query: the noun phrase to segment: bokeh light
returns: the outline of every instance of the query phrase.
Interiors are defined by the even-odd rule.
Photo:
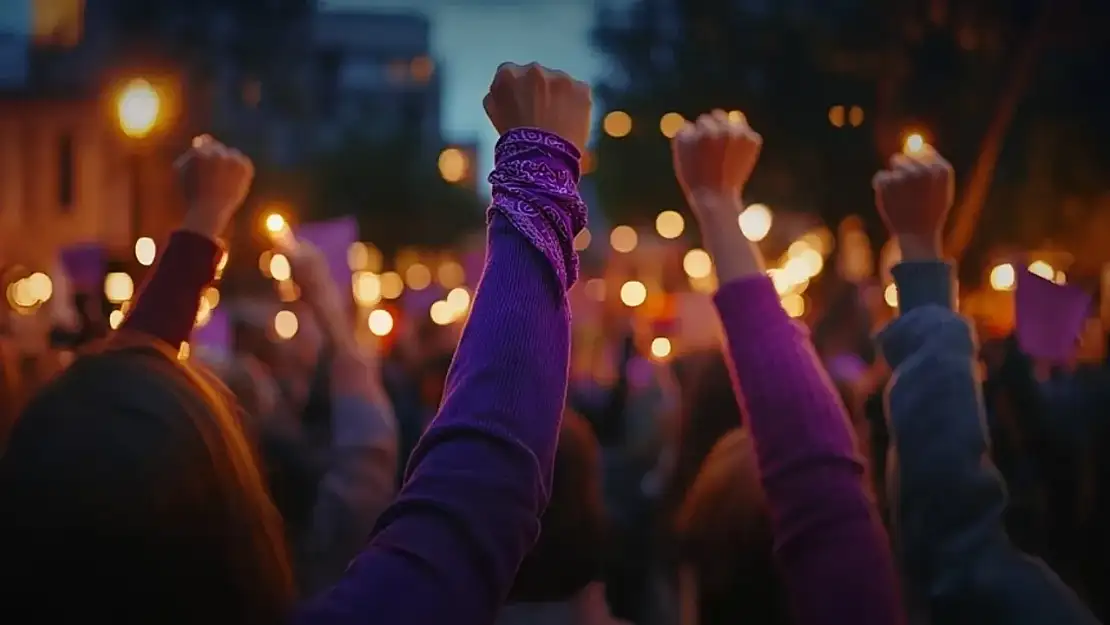
[[[125,316],[121,310],[115,309],[110,312],[108,318],[109,325],[112,330],[115,330],[119,328],[123,321]]]
[[[387,336],[394,329],[394,320],[392,315],[387,310],[381,309],[377,309],[368,314],[368,327],[372,334],[379,337]]]
[[[269,264],[269,273],[272,278],[280,282],[290,280],[291,278],[291,266],[286,256],[277,252],[271,256]]]
[[[112,272],[105,277],[104,288],[105,295],[109,302],[117,304],[130,300],[134,293],[134,284],[131,276],[123,272]]]
[[[357,271],[352,276],[352,289],[354,297],[357,303],[362,306],[372,306],[377,304],[382,298],[382,283],[379,276],[369,271]]]
[[[443,179],[450,183],[457,183],[463,181],[467,176],[469,169],[469,159],[465,153],[456,148],[448,148],[442,151],[438,159],[438,165],[439,171]]]
[[[629,253],[636,249],[638,242],[638,236],[636,232],[632,227],[625,225],[620,225],[613,229],[610,236],[610,243],[613,249],[620,253]]]
[[[682,215],[676,211],[668,210],[660,213],[656,219],[656,229],[658,234],[665,239],[675,239],[682,235],[685,227],[685,221]]]
[[[704,250],[695,248],[687,252],[683,259],[683,268],[688,277],[696,279],[704,278],[710,275],[714,269],[710,255]]]
[[[385,299],[397,299],[403,294],[404,288],[404,282],[399,274],[393,271],[383,273],[380,277],[381,287],[381,296]]]
[[[745,237],[751,241],[756,242],[762,241],[769,233],[771,229],[773,221],[772,213],[768,207],[762,204],[752,204],[745,209],[738,217],[738,223],[741,230]]]
[[[456,315],[463,315],[468,311],[471,301],[470,293],[464,287],[457,287],[449,292],[444,300],[449,304]]]
[[[895,284],[890,284],[885,288],[883,296],[884,297],[884,301],[890,308],[897,308],[899,303],[898,296],[898,291]]]
[[[911,132],[906,135],[903,146],[903,153],[911,155],[921,153],[927,144],[923,134],[919,132]]]
[[[440,285],[450,290],[463,284],[466,278],[464,269],[461,264],[452,260],[441,263],[437,269],[437,279]]]
[[[661,360],[669,357],[672,351],[672,345],[670,340],[665,337],[657,337],[652,340],[650,348],[653,357]]]
[[[1056,271],[1050,264],[1042,260],[1038,260],[1030,264],[1028,268],[1029,272],[1046,280],[1052,281],[1054,280]]]
[[[454,321],[455,315],[450,305],[445,300],[438,300],[433,303],[429,310],[429,314],[432,321],[437,325],[448,325]]]
[[[405,281],[409,288],[418,291],[428,288],[431,285],[432,277],[430,269],[425,265],[421,263],[414,263],[407,268],[405,272]]]
[[[804,297],[800,294],[796,293],[792,293],[782,297],[781,302],[784,309],[791,318],[799,318],[805,315],[806,309],[806,303]]]
[[[299,321],[295,313],[289,310],[282,310],[275,315],[273,327],[277,337],[283,340],[287,340],[293,338],[297,333],[299,329]]]
[[[584,228],[575,236],[574,243],[574,249],[581,252],[587,249],[592,241],[592,235],[589,229]]]
[[[662,116],[660,122],[660,130],[665,137],[670,138],[675,137],[685,124],[686,120],[681,114],[674,112],[669,112]]]
[[[1016,272],[1014,266],[1009,263],[1003,263],[992,268],[989,275],[989,281],[991,288],[997,291],[1010,291],[1014,289],[1016,285]]]
[[[270,213],[265,220],[265,226],[268,232],[272,234],[276,234],[281,232],[287,228],[287,223],[284,217],[277,213]]]
[[[348,266],[351,271],[360,271],[368,269],[370,257],[368,247],[365,243],[359,242],[354,242],[348,247],[347,258]]]
[[[157,247],[155,241],[149,237],[142,237],[136,240],[134,249],[135,257],[138,263],[143,266],[151,266],[156,256]]]
[[[121,92],[117,100],[117,115],[120,128],[130,138],[141,138],[147,136],[154,128],[158,121],[161,108],[161,99],[158,93],[150,82],[144,79],[134,79],[127,84]]]
[[[623,111],[612,111],[603,118],[602,125],[604,132],[608,135],[615,138],[621,138],[627,136],[632,131],[632,119],[630,115]]]
[[[620,293],[621,300],[623,304],[629,307],[637,307],[641,305],[646,301],[647,295],[647,290],[645,285],[641,282],[633,280],[624,283],[621,288]]]

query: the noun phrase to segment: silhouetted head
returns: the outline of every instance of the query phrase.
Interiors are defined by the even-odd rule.
[[[217,623],[269,624],[279,622],[293,599],[293,586],[280,519],[265,490],[252,446],[225,394],[208,377],[177,361],[176,355],[158,346],[117,344],[107,350],[82,357],[29,401],[12,433],[7,452],[0,462],[0,610],[6,622],[59,623],[107,617],[118,623],[210,624]]]
[[[714,617],[713,622],[748,622],[772,625],[791,623],[784,590],[777,573],[772,556],[773,540],[767,503],[760,481],[754,444],[746,429],[735,429],[719,440],[707,457],[685,499],[676,521],[682,563],[693,568],[697,573],[701,596],[723,613]]]
[[[604,555],[606,520],[601,490],[601,469],[599,444],[588,422],[576,414],[567,412],[564,416],[556,455],[550,504],[541,519],[541,534],[537,543],[521,565],[509,597],[509,602],[551,602],[569,600],[590,583],[600,579]]]
[[[725,359],[719,350],[705,351],[692,358],[684,375],[680,378],[682,403],[675,465],[664,495],[665,516],[669,524],[710,451],[720,438],[741,424],[742,418]]]

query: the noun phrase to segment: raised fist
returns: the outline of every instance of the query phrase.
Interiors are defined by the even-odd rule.
[[[538,128],[556,134],[582,151],[587,143],[591,119],[591,94],[589,85],[575,79],[561,71],[548,69],[536,63],[521,66],[513,63],[504,63],[498,67],[483,104],[488,117],[499,133],[503,134],[515,128],[526,127]]]
[[[294,279],[301,288],[302,298],[314,305],[330,305],[334,303],[339,303],[340,296],[331,275],[327,260],[320,250],[308,242],[300,241],[294,249],[289,250],[288,255]]]
[[[736,199],[751,173],[758,159],[762,144],[762,137],[750,128],[744,120],[732,121],[724,111],[716,110],[711,114],[700,115],[696,123],[687,123],[672,141],[675,174],[693,206],[699,203],[693,201],[694,197],[706,194]]]
[[[891,158],[890,169],[878,172],[873,179],[877,207],[891,235],[899,239],[905,254],[907,242],[926,243],[933,247],[939,240],[946,218],[954,199],[954,173],[950,164],[931,148],[927,146],[911,155],[897,154]]]
[[[188,205],[185,227],[212,238],[220,236],[246,197],[254,175],[253,163],[237,149],[228,148],[208,135],[203,135],[193,139],[192,148],[179,159],[175,165],[180,173]]]

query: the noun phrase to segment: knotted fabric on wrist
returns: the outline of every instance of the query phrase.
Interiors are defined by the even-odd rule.
[[[495,147],[495,166],[488,179],[492,187],[493,200],[489,210],[489,218],[498,211],[547,258],[564,288],[569,289],[578,279],[578,257],[573,244],[575,235],[587,225],[587,209],[578,192],[580,151],[569,142],[550,132],[532,128],[516,128],[504,134]]]

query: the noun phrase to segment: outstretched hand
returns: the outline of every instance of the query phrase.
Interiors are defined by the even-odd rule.
[[[193,139],[192,148],[179,158],[175,166],[181,176],[188,207],[184,228],[214,239],[220,237],[246,197],[254,175],[254,168],[251,160],[237,150],[226,146],[206,134]]]
[[[911,155],[897,154],[891,158],[889,169],[877,173],[873,180],[877,207],[891,235],[897,239],[905,259],[938,257],[942,251],[940,242],[946,218],[954,200],[954,173],[950,163],[927,145],[924,149]]]
[[[521,66],[514,63],[504,63],[498,67],[483,104],[488,117],[499,133],[503,134],[515,128],[530,127],[548,131],[568,141],[581,151],[587,143],[590,128],[591,94],[589,85],[573,78],[564,72],[550,69],[536,63]]]
[[[706,202],[699,201],[706,196],[733,201],[738,200],[742,189],[748,180],[758,159],[762,144],[762,137],[750,128],[744,120],[732,121],[724,111],[716,110],[709,114],[700,115],[696,123],[687,123],[672,142],[674,166],[678,180],[695,211]]]

